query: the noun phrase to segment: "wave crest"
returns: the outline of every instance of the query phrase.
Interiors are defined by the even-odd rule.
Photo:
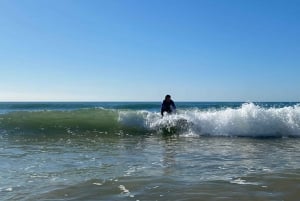
[[[235,109],[227,108],[223,110],[219,111],[211,111],[203,112],[195,111],[193,116],[194,120],[198,125],[202,125],[202,132],[211,134],[216,135],[251,136],[296,136],[300,134],[300,107],[298,106],[278,108],[263,108],[252,103],[243,104],[241,108]]]
[[[238,136],[267,137],[290,136],[300,136],[300,106],[298,105],[279,108],[264,108],[253,103],[245,103],[239,108],[230,108],[201,110],[197,109],[189,110],[178,110],[178,113],[174,115],[169,115],[163,118],[161,118],[160,114],[145,111],[128,114],[128,113],[121,114],[120,122],[127,124],[139,126],[152,130],[165,131],[169,129],[170,131],[180,132],[183,134],[204,135],[221,136]]]

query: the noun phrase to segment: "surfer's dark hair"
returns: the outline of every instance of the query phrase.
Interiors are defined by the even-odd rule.
[[[170,96],[169,94],[165,96],[165,99],[170,98],[172,97]]]

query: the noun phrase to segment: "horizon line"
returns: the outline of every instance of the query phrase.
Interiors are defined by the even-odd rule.
[[[0,100],[0,103],[22,103],[29,102],[36,103],[41,102],[39,103],[46,102],[54,102],[52,103],[59,102],[66,102],[64,103],[71,102],[76,103],[80,102],[84,102],[88,103],[88,102],[92,103],[101,102],[139,102],[161,102],[161,100]],[[262,102],[293,102],[295,103],[300,102],[300,101],[283,101],[274,100],[270,101],[264,100],[265,101],[249,100],[245,101],[237,100],[175,100],[175,102],[237,102],[241,103]]]

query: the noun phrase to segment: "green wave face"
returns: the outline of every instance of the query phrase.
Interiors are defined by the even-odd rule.
[[[69,133],[77,131],[81,131],[90,132],[94,131],[103,132],[111,132],[120,130],[122,128],[118,121],[118,112],[113,110],[97,109],[80,109],[82,110],[68,111],[46,111],[24,112],[14,112],[1,115],[0,124],[0,129],[9,132],[21,132],[38,133],[65,132]]]

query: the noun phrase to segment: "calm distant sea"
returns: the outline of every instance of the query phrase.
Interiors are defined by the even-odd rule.
[[[273,102],[246,103],[240,102],[176,102],[176,113],[160,117],[160,102],[39,102],[9,103],[1,102],[0,110],[0,200],[130,200],[134,201],[151,200],[288,200],[299,200],[300,194],[300,108],[299,103]]]

